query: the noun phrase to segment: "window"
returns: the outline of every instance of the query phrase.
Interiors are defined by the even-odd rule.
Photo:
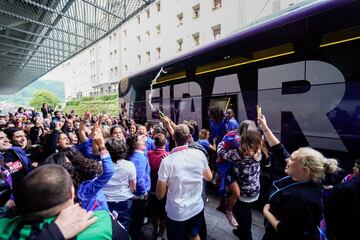
[[[221,8],[221,0],[213,0],[213,10]]]
[[[138,63],[139,66],[141,63],[141,55],[137,55]]]
[[[199,33],[196,33],[191,36],[193,36],[194,46],[198,46],[200,43]]]
[[[156,4],[157,12],[160,12],[161,8],[161,4],[159,0]]]
[[[198,18],[200,15],[200,4],[196,4],[198,5],[193,6],[193,18]]]
[[[159,25],[156,26],[156,31],[158,35],[161,33],[161,26]]]
[[[117,50],[114,50],[114,54],[116,57],[117,54]]]
[[[178,27],[183,25],[183,13],[181,13],[177,15],[178,23],[177,27],[178,25]]]
[[[138,43],[142,42],[141,41],[140,35],[137,36]]]
[[[157,48],[156,49],[157,55],[157,59],[160,59],[161,53],[161,48],[159,47]]]
[[[138,14],[137,19],[138,24],[140,24],[141,20],[140,22],[140,14],[139,16]]]
[[[112,52],[110,52],[109,55],[109,59],[112,60]]]
[[[178,52],[182,51],[183,39],[178,39],[177,42],[177,50]]]
[[[147,51],[146,54],[146,61],[149,62],[150,60],[150,51]]]
[[[124,30],[123,31],[124,38],[128,37],[127,36],[127,32],[126,29]]]
[[[149,40],[150,38],[150,31],[146,31],[145,33],[147,36]]]
[[[113,68],[110,69],[111,75],[112,77],[113,74]]]
[[[158,35],[161,33],[161,26],[159,25],[156,26],[156,31]]]
[[[150,18],[150,9],[148,9],[147,8],[146,13],[147,18]]]
[[[116,66],[114,69],[115,75],[119,74],[118,73],[118,68]]]
[[[217,25],[212,27],[213,34],[214,38],[214,40],[219,39],[221,35],[221,25],[219,24]]]
[[[128,71],[128,66],[126,65],[124,65],[124,70],[127,71]]]
[[[277,0],[273,1],[273,8],[272,6],[273,10],[271,11],[275,12],[280,10],[281,6],[280,0]]]
[[[124,47],[123,50],[125,53],[127,51],[127,47]]]

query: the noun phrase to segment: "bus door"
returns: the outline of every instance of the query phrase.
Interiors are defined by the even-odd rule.
[[[221,109],[225,117],[225,114],[226,110],[230,108],[234,110],[235,114],[235,119],[239,120],[238,119],[238,117],[237,113],[239,109],[238,108],[237,100],[238,96],[235,94],[231,94],[233,95],[218,96],[214,96],[210,98],[209,106],[208,109],[215,107],[217,107]]]

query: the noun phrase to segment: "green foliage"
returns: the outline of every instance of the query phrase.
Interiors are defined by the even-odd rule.
[[[105,112],[113,116],[118,115],[119,111],[117,96],[116,94],[112,95],[108,95],[99,97],[84,97],[79,100],[68,101],[64,110],[66,112],[70,112],[71,110],[75,110],[75,111],[78,115],[82,115],[87,111],[89,111],[93,113],[93,114],[97,114]]]
[[[32,99],[30,100],[29,105],[33,107],[38,110],[40,110],[42,106],[43,103],[46,103],[54,108],[58,105],[60,104],[60,100],[58,96],[55,95],[51,92],[47,90],[40,90],[36,92],[35,93]]]
[[[117,99],[118,95],[116,94],[112,94],[114,95],[108,95],[100,96],[98,99],[105,101],[113,100]]]
[[[0,102],[5,102],[15,104],[19,106],[25,106],[29,105],[30,100],[33,98],[34,92],[41,90],[48,90],[55,94],[55,95],[60,97],[61,102],[65,102],[64,87],[64,83],[61,81],[57,81],[41,80],[41,79],[34,82],[12,95],[6,95],[0,96]]]
[[[66,105],[68,105],[77,106],[80,102],[79,101],[71,100],[72,101],[68,101]]]
[[[86,97],[80,98],[82,99],[78,101],[91,101],[95,99],[96,98],[88,96]]]

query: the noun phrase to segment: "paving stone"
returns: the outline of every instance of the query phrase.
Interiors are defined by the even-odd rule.
[[[228,222],[224,214],[216,210],[216,208],[220,202],[220,198],[216,196],[210,195],[208,197],[208,201],[205,208],[205,217],[207,225],[208,236],[208,240],[234,240],[238,239],[232,232],[233,228]],[[261,240],[264,234],[264,228],[263,223],[264,219],[262,213],[254,209],[252,212],[253,221],[252,228],[253,240]]]

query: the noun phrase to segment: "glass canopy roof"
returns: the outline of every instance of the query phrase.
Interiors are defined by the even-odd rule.
[[[0,0],[0,94],[10,94],[19,90],[32,82],[75,54],[97,41],[125,22],[130,18],[156,0],[39,0]]]

